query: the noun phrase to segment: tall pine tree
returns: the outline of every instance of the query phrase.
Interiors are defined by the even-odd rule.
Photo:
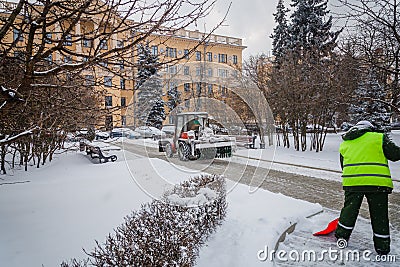
[[[285,6],[283,0],[279,0],[277,6],[277,11],[274,15],[276,25],[274,29],[273,28],[273,33],[270,37],[272,38],[272,52],[275,58],[274,60],[277,66],[279,66],[281,62],[288,45],[289,36],[288,29],[288,23],[286,15],[290,11]]]
[[[167,92],[167,106],[170,112],[176,108],[181,102],[180,95],[181,97],[181,95],[177,88],[176,84],[171,84]]]
[[[136,83],[136,90],[138,91],[136,103],[136,116],[139,125],[146,125],[160,128],[165,117],[164,101],[162,99],[162,87],[163,87],[161,78],[158,73],[158,55],[153,55],[147,42],[146,46],[141,43],[138,47],[138,69]]]
[[[303,51],[315,51],[321,54],[326,53],[332,50],[336,44],[336,40],[340,32],[341,31],[331,32],[332,22],[332,16],[329,16],[327,20],[324,18],[330,13],[327,9],[328,0],[292,0],[291,6],[295,9],[291,17],[291,24],[289,28],[289,47],[296,53],[303,53]]]
[[[354,123],[355,123],[361,120],[367,120],[372,122],[380,126],[388,126],[390,121],[390,114],[383,103],[376,100],[386,100],[387,95],[384,87],[380,83],[377,78],[376,72],[372,68],[359,84],[357,89],[355,90],[354,95],[357,96],[357,101],[350,106],[349,112],[352,119]]]

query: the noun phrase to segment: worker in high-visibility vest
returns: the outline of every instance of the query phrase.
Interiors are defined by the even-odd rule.
[[[345,192],[345,197],[344,206],[341,211],[338,226],[335,233],[336,238],[343,240],[348,241],[355,225],[356,221],[363,198],[366,197],[368,202],[373,232],[373,239],[376,252],[381,255],[387,255],[390,251],[390,240],[388,210],[388,194],[392,193],[393,185],[388,164],[388,160],[395,161],[400,160],[400,148],[392,142],[388,134],[378,130],[370,121],[360,121],[341,137],[344,139],[340,146],[340,160],[343,171],[342,176],[343,188]]]

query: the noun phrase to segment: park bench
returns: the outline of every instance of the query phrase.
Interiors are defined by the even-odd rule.
[[[85,144],[87,156],[88,154],[92,159],[95,158],[99,158],[99,163],[111,161],[113,162],[117,160],[117,156],[116,155],[112,155],[108,156],[104,155],[100,147],[96,146],[93,146],[89,144]]]
[[[234,137],[236,138],[236,145],[238,146],[242,146],[242,147],[254,149],[255,147],[255,136],[242,135],[238,135]]]

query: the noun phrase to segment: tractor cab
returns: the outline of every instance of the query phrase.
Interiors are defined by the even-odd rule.
[[[159,152],[165,152],[167,157],[172,157],[176,152],[181,161],[200,159],[198,158],[207,159],[230,157],[232,154],[232,148],[235,147],[235,139],[228,136],[218,136],[213,134],[213,130],[209,128],[209,118],[207,112],[186,112],[182,113],[174,114],[173,120],[175,128],[175,133],[172,139],[161,139],[159,142]]]
[[[208,126],[208,113],[206,112],[186,112],[184,113],[180,113],[176,115],[175,120],[175,140],[182,138],[187,139],[191,133],[188,132],[193,131],[195,135],[195,139],[198,139],[199,133],[204,127]]]

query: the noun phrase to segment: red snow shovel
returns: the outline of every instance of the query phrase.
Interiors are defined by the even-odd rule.
[[[336,219],[330,222],[326,228],[324,230],[314,233],[313,236],[327,235],[331,233],[336,230],[338,224],[339,218]]]

